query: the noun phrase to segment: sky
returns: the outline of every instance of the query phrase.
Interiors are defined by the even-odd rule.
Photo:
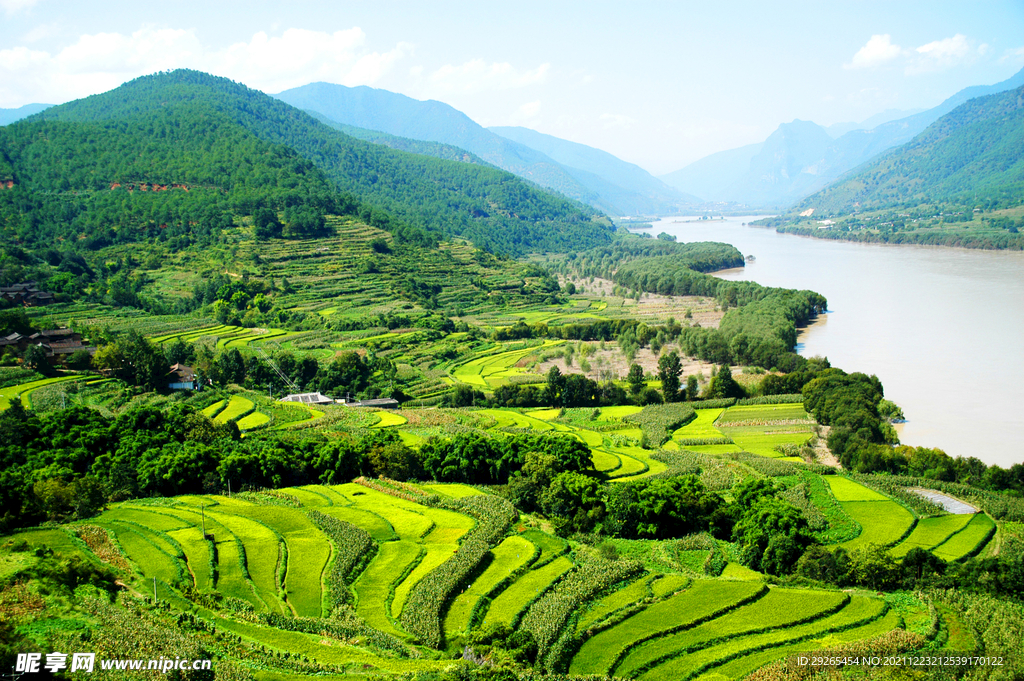
[[[316,81],[369,86],[450,104],[485,126],[516,125],[602,149],[660,176],[712,153],[764,140],[780,124],[802,118],[822,125],[863,120],[889,109],[914,110],[932,107],[966,86],[1002,82],[1024,67],[1024,0],[914,0],[692,1],[627,3],[518,0],[514,3],[362,1],[304,2],[222,1],[158,3],[39,0],[0,0],[0,109],[38,102],[56,104],[112,89],[135,77],[173,68],[193,68],[229,78],[271,94]]]

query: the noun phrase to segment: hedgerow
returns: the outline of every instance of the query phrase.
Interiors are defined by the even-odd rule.
[[[801,393],[788,394],[766,395],[757,397],[740,399],[736,400],[735,404],[740,406],[751,405],[778,404],[803,403],[803,397]]]
[[[557,583],[554,588],[535,602],[522,620],[521,627],[532,634],[538,645],[538,660],[543,660],[547,671],[554,671],[561,666],[566,652],[570,652],[575,627],[566,625],[573,614],[578,612],[599,593],[643,571],[642,563],[635,561],[611,561],[597,560],[576,566]]]
[[[518,511],[508,502],[492,495],[477,495],[457,499],[435,498],[430,505],[466,514],[477,518],[477,524],[466,536],[456,553],[446,562],[426,575],[412,590],[401,613],[400,621],[404,628],[423,643],[432,647],[440,647],[443,638],[442,625],[444,611],[458,589],[463,586],[475,572],[487,553],[503,539],[511,526],[518,518]]]
[[[360,643],[367,644],[384,653],[390,653],[389,657],[414,658],[421,658],[423,654],[393,636],[379,631],[369,626],[348,606],[340,606],[330,618],[288,617],[274,613],[248,617],[252,620],[281,630],[307,633],[331,637],[348,644],[354,639]]]
[[[622,420],[638,424],[641,429],[645,438],[648,448],[657,448],[671,437],[672,432],[694,418],[696,414],[692,406],[684,403],[646,405],[640,412],[625,416]]]
[[[327,515],[313,509],[307,509],[306,514],[314,524],[330,538],[337,552],[332,562],[327,581],[328,592],[332,610],[351,600],[351,593],[348,587],[350,577],[358,565],[370,558],[375,549],[375,545],[369,534],[354,525]]]

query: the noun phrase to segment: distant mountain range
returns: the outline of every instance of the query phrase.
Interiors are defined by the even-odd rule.
[[[5,126],[46,109],[53,105],[47,104],[29,104],[18,108],[10,109],[0,109],[0,126]]]
[[[847,172],[888,150],[910,141],[938,119],[970,99],[1014,89],[1024,84],[1024,68],[1010,79],[990,86],[974,86],[962,90],[934,108],[880,124],[870,129],[851,130],[833,139],[834,131],[812,123],[798,120],[781,125],[765,142],[713,154],[660,178],[680,191],[694,194],[708,201],[736,202],[754,207],[786,207],[825,187]]]
[[[663,214],[678,212],[698,200],[666,185],[637,166],[625,162],[605,152],[521,128],[486,129],[461,112],[442,102],[416,100],[403,95],[364,86],[351,88],[330,83],[314,83],[277,94],[277,98],[300,109],[316,113],[336,123],[408,139],[441,143],[463,149],[488,163],[614,215]],[[388,144],[382,137],[370,141]],[[355,133],[367,140],[372,138],[364,133]]]
[[[886,154],[837,183],[805,199],[794,208],[794,213],[814,208],[814,214],[838,214],[899,206],[906,208],[921,204],[937,204],[989,208],[1020,206],[1024,188],[1024,86],[1006,92],[970,99],[941,117],[910,142]]]

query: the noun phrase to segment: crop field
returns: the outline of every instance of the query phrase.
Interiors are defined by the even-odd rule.
[[[560,577],[572,567],[573,563],[568,557],[560,556],[540,567],[530,570],[495,597],[487,608],[483,620],[483,626],[498,624],[505,624],[512,626],[530,603],[542,594]]]
[[[238,396],[232,396],[226,407],[215,416],[214,420],[219,423],[226,423],[230,421],[235,421],[244,415],[253,410],[255,405],[252,400]]]
[[[680,629],[720,612],[736,607],[745,600],[758,597],[766,589],[762,583],[703,580],[696,580],[689,588],[663,601],[656,603],[612,627],[594,635],[584,643],[574,657],[570,666],[570,674],[593,674],[608,675],[632,648],[652,638]]]
[[[739,424],[752,421],[766,422],[777,421],[803,421],[809,423],[813,423],[812,417],[806,413],[801,403],[791,403],[787,404],[765,405],[742,405],[730,407],[717,419],[720,426]]]
[[[722,414],[725,410],[720,408],[716,409],[696,409],[696,418],[673,432],[673,440],[680,440],[702,438],[708,438],[723,437],[723,433],[714,426],[715,422]]]
[[[933,551],[937,556],[947,561],[957,561],[979,552],[995,533],[996,527],[994,521],[985,513],[979,513],[971,516],[971,521],[961,530],[952,535],[945,541],[936,547]]]
[[[833,475],[822,478],[826,481],[837,501],[841,502],[854,501],[887,501],[890,499],[882,494],[848,478],[837,475]]]
[[[470,586],[457,596],[450,606],[444,622],[444,630],[447,636],[461,634],[468,631],[474,609],[481,605],[481,600],[491,593],[505,580],[511,579],[520,570],[538,557],[540,551],[537,546],[522,536],[513,536],[506,539],[490,552],[490,563],[481,575]]]
[[[892,550],[892,554],[896,557],[901,557],[914,548],[919,548],[929,550],[935,548],[960,531],[975,517],[969,514],[955,514],[921,519],[909,536]]]
[[[10,401],[20,397],[23,406],[31,407],[30,395],[32,391],[56,383],[71,381],[79,381],[84,380],[84,376],[64,376],[37,380],[0,389],[0,411],[6,410],[10,405]]]
[[[795,624],[817,619],[846,605],[850,597],[840,592],[774,588],[754,602],[740,607],[710,621],[677,633],[653,639],[634,648],[615,669],[615,675],[632,677],[653,666],[660,660],[677,656],[683,652],[706,646],[709,641],[729,639],[759,631],[789,627]]]
[[[854,539],[843,543],[842,546],[848,550],[865,547],[871,544],[890,546],[902,540],[914,528],[916,520],[911,512],[894,501],[886,500],[882,501],[852,501],[840,502],[845,513],[862,527],[862,533]]]
[[[689,679],[726,664],[750,655],[761,654],[788,644],[821,637],[855,626],[868,624],[884,615],[887,607],[884,601],[862,597],[852,597],[847,605],[838,611],[802,624],[786,626],[776,630],[748,635],[739,635],[722,642],[705,647],[671,658],[635,678],[651,681],[666,679]],[[769,659],[777,659],[782,656],[776,649]],[[895,628],[899,620],[893,618],[891,628]]]
[[[766,587],[759,574],[748,571],[747,578],[697,579],[653,570],[627,579],[583,605],[565,625],[567,634],[581,639],[567,671],[573,674],[604,674],[651,679],[688,678],[707,672],[755,667],[782,657],[787,651],[813,648],[817,639],[891,630],[897,621],[886,617],[884,601],[835,591]],[[92,523],[110,530],[137,572],[137,589],[146,590],[155,576],[161,593],[170,595],[177,584],[190,583],[201,593],[215,592],[251,603],[255,612],[301,618],[321,618],[330,611],[325,582],[338,547],[299,507],[260,504],[238,497],[190,495],[157,504],[140,501],[115,504]],[[285,491],[305,507],[353,524],[370,534],[377,546],[346,585],[355,614],[379,635],[397,638],[331,641],[311,630],[288,631],[214,609],[200,615],[220,630],[277,650],[318,660],[362,664],[387,673],[432,669],[435,662],[378,654],[374,641],[409,642],[410,634],[400,622],[417,585],[449,561],[478,520],[453,510],[424,505],[353,483],[333,486],[310,485]],[[495,540],[479,570],[454,595],[439,620],[448,640],[456,645],[476,629],[498,623],[516,626],[539,598],[571,581],[578,558],[565,541],[534,528]],[[973,551],[995,526],[973,517],[944,541],[949,553]],[[423,489],[453,501],[482,493],[467,485],[429,484]],[[22,534],[79,552],[83,548],[59,529]],[[933,542],[942,538],[938,526],[952,521],[933,519],[934,533],[923,525],[916,537]],[[846,504],[889,504],[886,500],[840,502]],[[961,535],[962,549],[951,541]]]
[[[541,350],[562,344],[562,340],[546,340],[542,344],[528,348],[488,354],[484,356],[472,359],[453,368],[450,375],[455,381],[490,390],[506,382],[508,378],[524,372],[515,366],[522,359]]]

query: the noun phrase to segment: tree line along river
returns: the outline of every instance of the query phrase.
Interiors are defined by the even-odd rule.
[[[746,267],[716,273],[724,279],[752,280],[764,285],[817,291],[829,299],[828,311],[801,332],[798,351],[805,356],[826,355],[834,366],[876,375],[882,380],[888,398],[900,405],[909,421],[898,428],[903,443],[918,446],[938,447],[953,456],[972,456],[1005,467],[1024,461],[1024,276],[1024,253],[939,247],[852,243],[779,234],[771,230],[743,225],[757,217],[737,217],[714,220],[672,217],[653,223],[652,236],[666,231],[682,242],[717,241],[733,244],[746,256],[756,256]]]

